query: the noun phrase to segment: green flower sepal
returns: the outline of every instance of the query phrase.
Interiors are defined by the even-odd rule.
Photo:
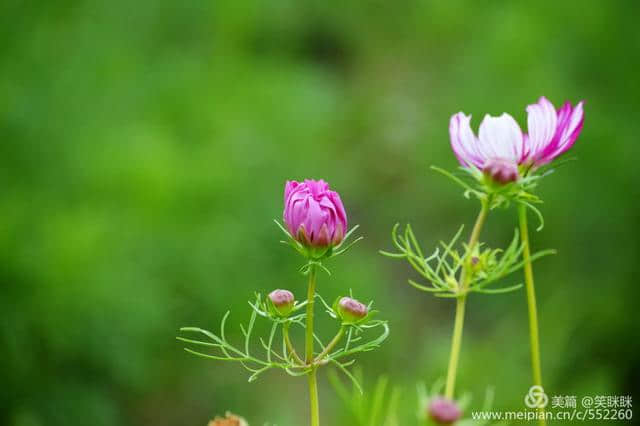
[[[284,226],[274,219],[276,224],[286,236],[286,240],[281,240],[280,242],[291,247],[308,261],[299,270],[305,275],[311,265],[316,265],[330,274],[330,272],[322,265],[322,261],[333,258],[344,253],[363,238],[362,236],[357,237],[351,241],[348,240],[359,227],[359,225],[352,227],[346,234],[340,243],[336,245],[320,246],[313,246],[304,244],[296,239],[288,232]]]

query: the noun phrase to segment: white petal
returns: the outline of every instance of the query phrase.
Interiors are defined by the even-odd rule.
[[[480,126],[479,133],[479,150],[485,158],[497,158],[511,160],[517,162],[520,160],[523,150],[523,137],[521,129],[513,117],[504,112],[501,116],[497,117],[486,115]]]
[[[460,112],[451,117],[449,129],[452,148],[461,165],[465,166],[474,165],[480,168],[485,161],[479,155],[477,149],[478,142],[470,126],[471,115],[467,116],[464,113]]]

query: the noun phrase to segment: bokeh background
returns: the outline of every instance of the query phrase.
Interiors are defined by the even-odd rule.
[[[250,385],[242,368],[191,357],[175,339],[179,326],[192,325],[215,329],[226,309],[231,309],[230,338],[241,338],[237,323],[247,321],[252,293],[285,286],[303,298],[305,281],[296,271],[302,260],[277,242],[282,236],[271,220],[281,217],[284,180],[323,177],[342,195],[352,224],[360,224],[365,241],[331,264],[333,277],[320,276],[319,291],[329,300],[352,289],[362,300],[374,299],[393,329],[383,349],[359,357],[368,391],[383,373],[403,391],[399,412],[403,424],[415,424],[417,382],[432,383],[445,375],[454,304],[418,292],[405,283],[414,274],[404,262],[381,257],[376,251],[390,247],[389,231],[395,222],[411,222],[426,248],[474,220],[477,206],[449,181],[428,169],[433,164],[452,169],[457,165],[448,143],[448,118],[460,109],[473,114],[475,127],[484,113],[510,112],[526,127],[525,106],[544,94],[554,102],[586,100],[586,126],[571,155],[578,158],[544,181],[540,188],[547,227],[533,236],[535,248],[556,248],[559,254],[536,264],[546,388],[550,395],[633,395],[640,381],[640,331],[636,314],[640,249],[639,100],[640,34],[636,28],[640,9],[633,1],[441,2],[240,1],[236,2],[75,1],[35,2],[7,0],[0,5],[0,180],[0,280],[0,424],[15,426],[205,425],[208,419],[229,409],[243,415],[254,425],[300,426],[307,423],[306,381],[271,372]],[[525,297],[523,291],[499,296],[474,295],[469,302],[458,388],[472,394],[478,406],[488,385],[495,386],[496,408],[520,409],[530,378]],[[325,425],[356,425],[322,374],[321,401]],[[493,246],[507,243],[516,224],[513,210],[492,213],[483,236]],[[334,324],[321,322],[319,331],[328,337]],[[517,273],[507,284],[522,281]]]

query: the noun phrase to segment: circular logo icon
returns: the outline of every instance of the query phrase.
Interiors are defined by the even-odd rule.
[[[594,404],[594,400],[593,398],[589,396],[584,396],[586,397],[583,397],[581,402],[583,407],[585,408],[589,408],[593,406]]]
[[[525,396],[524,401],[525,405],[530,408],[543,408],[547,406],[548,402],[548,397],[545,393],[543,387],[538,385],[535,385],[530,388],[528,392]]]

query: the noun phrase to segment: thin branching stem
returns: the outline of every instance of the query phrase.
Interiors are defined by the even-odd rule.
[[[338,332],[321,353],[316,357],[314,362],[317,363],[322,361],[324,357],[328,355],[335,347],[341,340],[345,333],[345,327],[341,326]]]
[[[461,347],[466,301],[466,294],[461,295],[457,298],[455,319],[447,377],[445,392],[445,396],[450,399],[453,399],[455,386],[456,375]],[[471,276],[471,260],[470,255],[478,242],[481,231],[489,211],[490,200],[482,200],[480,211],[474,226],[468,243],[467,256],[464,262],[462,271],[460,275],[459,288],[462,292],[466,292],[468,288]]]
[[[301,365],[305,365],[305,362],[300,358],[292,344],[289,334],[289,327],[290,323],[286,322],[283,326],[283,337],[285,341],[286,346],[289,352],[289,353],[297,363]]]

